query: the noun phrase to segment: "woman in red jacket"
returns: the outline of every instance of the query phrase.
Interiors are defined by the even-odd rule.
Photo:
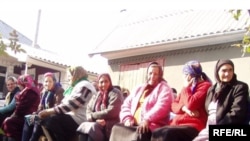
[[[170,126],[166,126],[156,130],[152,134],[151,141],[159,140],[168,141],[190,141],[198,135],[199,131],[203,129],[206,125],[207,115],[205,111],[204,105],[207,91],[211,84],[210,80],[202,70],[202,68],[199,62],[194,60],[195,61],[190,61],[185,64],[183,68],[184,83],[184,87],[173,102],[171,106],[172,112],[177,115],[170,121]]]
[[[40,96],[39,91],[35,85],[34,81],[31,75],[25,74],[26,75],[21,75],[18,79],[17,83],[19,88],[21,89],[21,92],[15,96],[16,103],[15,108],[15,110],[11,116],[5,119],[2,125],[2,128],[5,134],[4,141],[21,141],[23,125],[24,125],[24,116],[30,114],[31,114],[37,110],[40,100]]]

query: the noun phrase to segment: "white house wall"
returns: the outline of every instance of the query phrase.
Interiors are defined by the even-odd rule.
[[[122,64],[128,64],[132,62],[143,62],[153,60],[158,57],[165,57],[164,66],[164,78],[167,80],[171,87],[175,87],[179,92],[183,86],[182,69],[185,62],[192,60],[198,60],[202,63],[203,70],[210,78],[215,83],[214,76],[214,71],[215,65],[218,59],[230,59],[234,62],[235,66],[235,71],[237,75],[238,80],[245,81],[250,87],[250,77],[248,76],[250,71],[250,54],[246,54],[243,58],[242,56],[241,48],[231,47],[231,42],[226,44],[214,45],[195,48],[186,49],[167,52],[163,52],[155,54],[151,54],[120,59],[113,60],[109,60],[110,70],[111,75],[112,79],[114,85],[119,85],[119,66]],[[135,78],[128,78],[124,81],[131,81],[135,80]],[[131,90],[133,87],[126,87]],[[122,86],[125,87],[127,86]]]

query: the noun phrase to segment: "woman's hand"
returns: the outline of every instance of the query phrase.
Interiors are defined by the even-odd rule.
[[[188,114],[189,116],[194,117],[199,117],[199,112],[196,110],[192,111],[190,110],[185,106],[183,106],[182,109],[182,111]]]
[[[35,119],[35,115],[33,114],[29,116],[31,117],[30,118],[29,121],[30,119],[30,123],[34,123]]]
[[[147,133],[145,132],[149,132],[149,122],[146,120],[144,120],[144,122],[143,120],[137,128],[137,133],[142,134]]]
[[[199,117],[199,112],[196,110],[190,112],[190,116],[195,117]]]
[[[54,109],[50,108],[51,109],[48,109],[40,111],[38,115],[40,119],[43,119],[55,113]]]
[[[186,75],[184,79],[184,87],[188,87],[191,86],[195,79],[193,76],[193,79],[190,75]]]
[[[97,119],[96,122],[103,126],[107,125],[106,124],[106,121],[103,119]]]
[[[132,126],[133,126],[134,122],[128,119],[128,120],[125,121],[124,125],[129,127]]]

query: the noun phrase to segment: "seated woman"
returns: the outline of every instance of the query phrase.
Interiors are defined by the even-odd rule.
[[[193,141],[204,141],[209,140],[209,130],[208,132],[209,125],[236,125],[247,124],[248,106],[248,85],[245,83],[237,80],[236,76],[233,62],[230,60],[218,60],[216,64],[215,71],[215,77],[216,83],[209,89],[205,103],[206,113],[208,114],[208,118],[206,128],[205,127]]]
[[[212,84],[210,80],[207,76],[202,70],[201,64],[195,60],[191,60],[184,64],[183,71],[184,85],[181,91],[173,102],[171,107],[172,111],[175,115],[171,121],[169,125],[165,126],[154,131],[152,135],[151,141],[190,141],[198,135],[199,131],[203,129],[206,123],[207,117],[204,106],[207,91]]]
[[[17,79],[15,77],[11,76],[9,76],[6,81],[6,84],[8,92],[5,98],[5,102],[4,106],[0,108],[0,126],[2,125],[3,121],[13,113],[15,109],[15,98],[14,98],[16,94],[18,94],[20,91],[19,87],[17,85]]]
[[[39,91],[35,85],[34,81],[31,75],[25,74],[26,75],[21,75],[18,79],[17,83],[19,88],[20,88],[21,92],[15,96],[16,103],[15,110],[11,116],[5,119],[5,120],[2,125],[2,128],[5,134],[4,141],[21,141],[24,122],[24,116],[30,114],[31,114],[37,110],[40,100],[40,96]]]
[[[71,67],[67,70],[69,79],[70,80],[70,84],[69,88],[65,90],[64,95],[64,97],[59,105],[57,105],[52,108],[45,109],[39,112],[39,117],[42,121],[41,122],[42,128],[46,129],[46,131],[48,131],[49,136],[45,136],[47,137],[57,141],[68,141],[76,135],[76,130],[81,123],[87,120],[86,115],[86,111],[87,105],[93,94],[96,94],[96,91],[94,87],[87,79],[88,75],[86,70],[82,67],[81,66],[77,66],[75,67]]]
[[[113,87],[111,79],[109,74],[105,73],[98,75],[98,88],[99,90],[97,95],[93,95],[87,107],[87,121],[82,123],[78,128],[77,130],[80,134],[79,137],[79,141],[109,141],[109,137],[111,132],[111,130],[114,124],[119,123],[119,114],[123,101],[122,92],[118,89],[114,87]]]
[[[6,84],[8,92],[6,95],[5,99],[5,103],[3,107],[0,108],[0,128],[3,122],[7,117],[12,116],[10,115],[14,112],[16,103],[15,102],[15,95],[19,93],[20,91],[19,87],[17,85],[17,79],[15,77],[11,76],[9,76],[8,78],[7,76]],[[1,141],[3,136],[2,137],[3,133],[3,132],[1,128],[0,129],[0,141]]]
[[[52,108],[53,107],[60,104],[62,99],[63,99],[63,94],[64,90],[61,86],[56,80],[56,78],[54,74],[50,72],[48,72],[44,74],[44,76],[43,89],[41,93],[41,100],[37,111],[31,115],[27,115],[27,120],[25,120],[25,122],[22,134],[22,141],[38,141],[39,137],[44,134],[41,127],[39,121],[35,121],[35,119],[38,113],[44,109]],[[32,124],[31,125],[28,123],[32,122]]]
[[[111,138],[110,136],[110,141],[131,141],[131,140],[135,141],[137,140],[146,141],[150,139],[151,133],[154,130],[167,124],[170,116],[170,109],[172,101],[173,96],[171,88],[163,78],[163,71],[162,67],[157,62],[153,62],[148,65],[147,72],[146,83],[138,87],[133,91],[131,93],[125,100],[121,108],[120,117],[120,124],[116,124],[112,129]]]

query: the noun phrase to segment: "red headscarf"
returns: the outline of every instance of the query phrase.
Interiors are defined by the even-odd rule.
[[[39,91],[35,84],[33,79],[31,75],[27,74],[26,74],[19,76],[19,77],[17,81],[17,84],[22,86],[25,88],[20,92],[23,93],[23,92],[28,90],[31,89],[39,94]]]
[[[98,85],[99,89],[98,94],[99,92],[99,96],[97,100],[96,106],[96,110],[99,111],[102,104],[103,104],[104,108],[108,107],[107,106],[107,99],[109,91],[112,90],[113,87],[110,75],[107,73],[103,73],[99,75],[97,79],[97,81],[99,84],[99,82],[101,78],[101,77],[106,76],[108,79],[110,83],[110,86],[109,86],[107,91],[102,91],[99,86],[100,85]]]

